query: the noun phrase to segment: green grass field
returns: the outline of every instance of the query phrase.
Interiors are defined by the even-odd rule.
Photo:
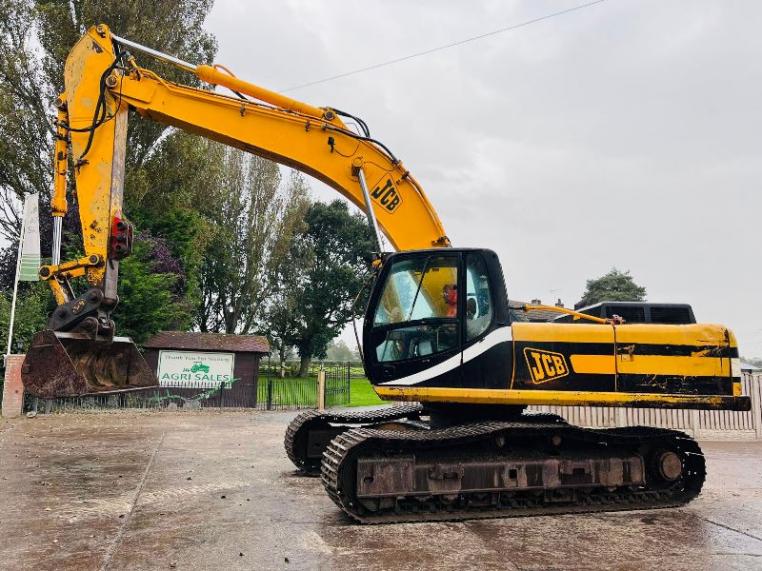
[[[373,390],[372,386],[368,380],[364,378],[360,379],[352,379],[350,382],[350,402],[349,406],[369,406],[383,404],[387,402],[380,399]]]
[[[315,378],[280,378],[272,379],[272,401],[276,407],[283,406],[299,405],[306,408],[316,406],[316,385]],[[371,406],[385,403],[375,394],[369,381],[364,378],[350,379],[350,401],[347,406]],[[267,379],[260,379],[258,390],[258,402],[265,402],[267,398]],[[327,395],[328,405],[331,406],[331,397]]]

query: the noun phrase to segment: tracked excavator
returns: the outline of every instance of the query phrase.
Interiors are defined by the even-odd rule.
[[[737,340],[725,326],[709,324],[639,324],[581,314],[562,308],[544,308],[570,314],[576,323],[530,323],[517,318],[533,306],[510,304],[501,265],[493,250],[454,248],[419,183],[385,145],[372,138],[363,120],[331,107],[315,107],[238,79],[223,66],[195,65],[114,35],[105,24],[92,27],[71,50],[65,65],[65,92],[59,97],[52,210],[54,218],[54,261],[39,271],[59,302],[46,329],[35,337],[21,372],[27,391],[42,396],[137,390],[157,382],[130,340],[117,337],[110,315],[118,301],[116,290],[119,261],[131,252],[132,228],[122,211],[127,117],[131,113],[213,139],[298,169],[323,181],[366,212],[377,237],[383,232],[396,252],[379,254],[364,319],[362,347],[365,371],[379,397],[403,403],[371,412],[311,411],[296,417],[284,435],[287,455],[304,475],[319,475],[330,498],[350,517],[361,523],[443,520],[683,506],[700,492],[705,475],[705,461],[697,442],[682,432],[649,426],[596,430],[570,425],[557,415],[527,413],[528,405],[558,405],[750,410],[750,398],[741,395]],[[62,264],[58,257],[68,171],[74,176],[86,256]],[[228,88],[231,95],[170,82],[135,61],[136,52],[180,67],[207,84]],[[86,291],[76,294],[73,281],[85,277]]]

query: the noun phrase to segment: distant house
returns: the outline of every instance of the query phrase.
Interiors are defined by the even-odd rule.
[[[256,407],[259,362],[261,357],[269,353],[270,347],[266,338],[260,336],[172,331],[162,331],[150,338],[144,345],[146,361],[156,374],[162,387],[172,387],[174,393],[192,395],[203,389],[218,389],[209,400],[222,405],[222,401],[235,406]]]
[[[762,373],[762,366],[756,365],[745,360],[741,357],[741,371],[749,373]]]

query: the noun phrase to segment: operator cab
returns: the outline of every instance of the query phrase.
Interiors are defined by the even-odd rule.
[[[364,350],[366,370],[372,383],[377,385],[494,388],[505,388],[511,372],[510,320],[504,279],[497,255],[492,250],[447,248],[390,254],[384,258],[382,268],[374,284],[364,322]]]

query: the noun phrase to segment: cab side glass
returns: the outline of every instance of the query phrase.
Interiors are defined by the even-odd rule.
[[[489,327],[492,321],[494,312],[488,272],[486,264],[480,254],[470,254],[467,259],[466,274],[466,337],[467,341],[473,340],[483,334]]]

